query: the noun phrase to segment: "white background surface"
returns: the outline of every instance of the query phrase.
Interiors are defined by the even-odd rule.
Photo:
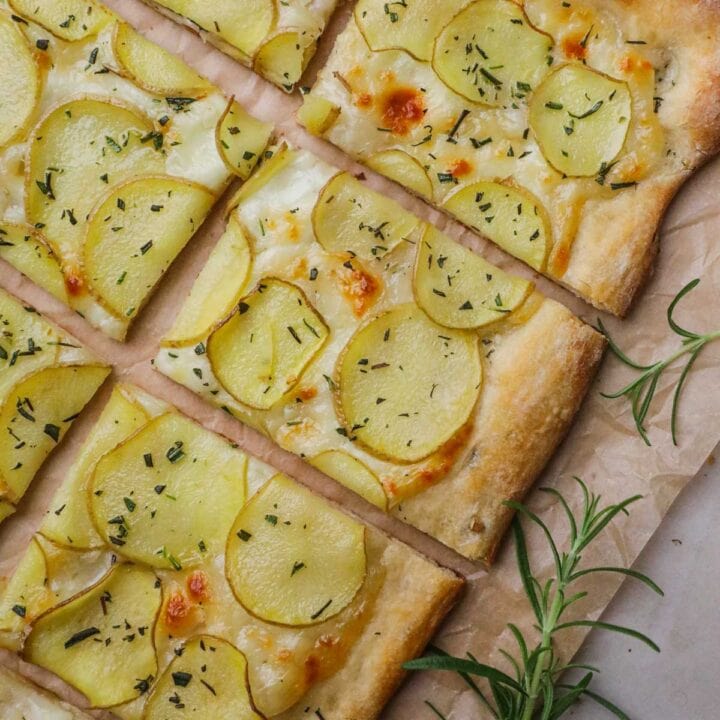
[[[659,655],[640,643],[614,634],[592,633],[577,659],[598,667],[603,673],[595,679],[593,688],[623,709],[632,720],[719,720],[717,693],[720,688],[720,547],[717,540],[720,529],[720,445],[713,454],[718,460],[706,466],[678,499],[634,567],[652,577],[666,592],[663,599],[637,582],[627,581],[602,618],[606,621],[630,626],[647,634],[662,647]],[[565,716],[574,720],[604,720],[613,716],[587,699]]]

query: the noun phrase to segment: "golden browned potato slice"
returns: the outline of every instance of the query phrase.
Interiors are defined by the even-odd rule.
[[[468,4],[470,0],[446,0],[442,3],[435,0],[403,0],[396,2],[380,2],[376,0],[359,0],[354,10],[356,22],[369,47],[374,51],[393,49],[403,49],[418,59],[424,61],[430,61],[435,38],[447,21]]]
[[[479,328],[501,319],[521,305],[532,290],[533,284],[521,278],[511,276],[487,262],[467,248],[452,240],[432,226],[428,225],[418,250],[413,281],[414,294],[418,304],[436,323],[453,328]]]
[[[60,264],[50,248],[38,231],[28,225],[18,225],[0,222],[0,257],[12,265],[40,286],[65,303],[68,301],[65,279]]]
[[[392,149],[376,153],[367,160],[367,165],[377,172],[382,174],[426,199],[431,200],[433,195],[432,184],[426,171],[418,161],[400,149]]]
[[[104,381],[111,370],[107,367],[92,365],[75,366],[71,365],[41,369],[23,379],[8,393],[0,410],[0,477],[8,488],[8,499],[13,503],[22,497],[35,474],[49,454],[57,445],[74,420]]]
[[[95,468],[89,487],[90,512],[98,533],[122,555],[155,567],[179,569],[196,564],[221,552],[234,518],[245,500],[247,456],[224,439],[176,413],[168,413],[152,420],[139,431],[100,459]]]
[[[27,163],[25,195],[28,221],[41,227],[53,250],[65,261],[79,266],[81,250],[85,234],[85,219],[108,188],[138,175],[162,172],[165,163],[164,157],[151,142],[143,141],[153,129],[151,121],[136,110],[107,101],[87,98],[69,102],[50,111],[33,132]]]
[[[196,183],[167,176],[137,178],[112,189],[90,216],[84,248],[84,265],[86,278],[92,292],[111,312],[121,317],[130,317],[136,314],[154,287],[176,257],[203,222],[215,199],[211,191]]]
[[[312,306],[299,287],[276,278],[264,278],[255,290],[241,301],[236,312],[210,336],[207,352],[214,374],[226,390],[238,401],[259,409],[269,409],[297,384],[303,372],[326,342],[329,331],[322,318]]]
[[[89,549],[102,547],[103,543],[92,522],[88,507],[88,483],[99,459],[148,422],[149,417],[141,406],[127,397],[121,387],[117,386],[85,441],[80,452],[63,483],[53,498],[55,511],[47,514],[41,528],[42,535],[59,544],[79,549]]]
[[[165,720],[184,717],[205,718],[209,720],[263,720],[262,716],[255,710],[249,688],[246,656],[227,641],[209,635],[202,635],[189,640],[160,677],[147,703],[143,716],[144,720]]]
[[[58,332],[37,313],[33,308],[25,306],[0,290],[0,400],[22,378],[42,367],[53,364],[58,357],[60,336]]]
[[[270,32],[276,22],[277,10],[273,0],[243,0],[242,4],[234,0],[215,0],[211,3],[206,0],[156,0],[157,3],[190,20],[201,29],[213,33],[248,57],[252,57],[260,45]]]
[[[476,0],[453,18],[437,37],[434,48],[432,62],[435,71],[443,82],[452,90],[472,101],[493,106],[507,106],[525,99],[537,86],[548,71],[551,62],[552,38],[533,27],[519,4],[510,0]]]
[[[387,510],[387,497],[377,476],[359,460],[343,450],[328,450],[316,456],[310,460],[310,464],[350,489],[371,503],[383,510]]]
[[[264,77],[283,88],[289,92],[300,79],[304,70],[316,47],[314,39],[309,33],[285,28],[264,42],[258,50],[254,62],[253,69]]]
[[[276,475],[250,500],[237,517],[228,541],[226,560],[226,570],[229,582],[238,599],[247,610],[261,619],[286,625],[307,625],[322,622],[342,611],[353,599],[364,581],[366,569],[364,527],[320,498],[283,475]]]
[[[540,202],[524,189],[497,182],[481,181],[462,188],[449,197],[444,206],[446,210],[508,252],[540,271],[544,270],[552,242],[551,230],[546,213]]]
[[[324,133],[332,126],[339,116],[341,112],[341,108],[328,100],[317,95],[309,94],[303,95],[303,102],[297,113],[298,122],[306,128],[312,134],[320,136]]]
[[[50,594],[47,585],[47,568],[45,556],[37,540],[33,539],[4,590],[0,604],[0,636],[4,633],[18,633],[24,628],[27,622],[45,610],[50,599]]]
[[[346,172],[342,172],[333,177],[321,192],[312,213],[312,222],[316,239],[325,250],[331,253],[349,252],[364,259],[381,258],[410,235],[420,222],[418,218],[402,208],[394,201],[368,188]]]
[[[560,172],[569,176],[591,176],[604,173],[618,156],[624,145],[632,112],[632,101],[627,84],[579,64],[569,64],[559,68],[546,78],[534,93],[530,103],[530,125],[547,160]]]
[[[339,358],[337,369],[336,406],[347,436],[360,442],[376,455],[398,462],[415,462],[435,452],[467,422],[478,398],[482,375],[477,335],[467,332],[449,329],[435,323],[415,304],[398,306],[378,316],[355,333]]]
[[[158,45],[146,39],[126,23],[117,22],[113,36],[113,47],[115,56],[120,63],[123,71],[138,85],[147,91],[164,96],[173,95],[194,96],[214,89],[211,83],[196,73],[179,58],[169,53]]]
[[[243,179],[247,179],[252,172],[261,156],[267,144],[272,131],[272,125],[263,122],[251,116],[237,103],[232,98],[216,127],[216,142],[219,153],[229,170]]]
[[[157,674],[157,663],[153,641],[153,630],[161,602],[160,584],[152,570],[122,563],[115,567],[96,585],[52,609],[35,621],[24,648],[24,658],[53,672],[83,693],[94,707],[109,707],[130,701],[142,694]]]
[[[27,41],[11,19],[0,11],[0,148],[27,133],[40,97],[41,87],[40,70]]]
[[[225,318],[239,301],[245,288],[252,265],[252,251],[246,235],[236,217],[232,215],[229,220],[224,233],[213,250],[206,264],[198,276],[187,299],[175,320],[172,328],[163,340],[163,345],[177,347],[195,344],[206,338],[220,318]]]
[[[113,16],[102,5],[91,0],[8,0],[11,7],[20,15],[39,24],[61,39],[72,41],[79,40],[98,33],[109,23],[113,21]]]

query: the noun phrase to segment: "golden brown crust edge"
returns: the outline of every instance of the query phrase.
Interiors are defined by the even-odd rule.
[[[533,316],[497,341],[496,359],[488,367],[474,429],[466,451],[448,478],[405,501],[394,510],[394,514],[468,557],[492,563],[513,514],[502,502],[509,499],[520,500],[531,487],[568,431],[598,368],[605,345],[604,338],[555,301],[545,299]]]

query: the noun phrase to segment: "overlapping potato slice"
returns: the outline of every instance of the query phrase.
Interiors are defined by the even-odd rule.
[[[238,205],[256,193],[274,177],[292,162],[296,155],[296,151],[289,148],[285,142],[273,151],[267,151],[263,163],[242,185],[227,204],[227,213],[232,212]]]
[[[533,27],[519,4],[510,0],[476,0],[453,18],[437,37],[433,52],[432,65],[441,80],[452,90],[472,101],[493,106],[506,106],[526,98],[537,86],[548,71],[551,60],[552,38]]]
[[[0,524],[9,517],[15,513],[16,509],[12,504],[4,500],[0,500]]]
[[[115,55],[123,70],[137,85],[150,92],[163,96],[172,95],[194,96],[208,91],[213,88],[211,83],[196,73],[179,58],[169,53],[158,45],[146,39],[126,23],[117,22],[113,36],[113,47]]]
[[[245,0],[241,3],[231,0],[216,0],[210,3],[205,0],[155,0],[157,3],[190,20],[201,29],[214,33],[248,58],[253,56],[260,45],[272,29],[276,20],[277,10],[274,0]]]
[[[339,358],[337,369],[336,407],[348,437],[360,442],[376,455],[398,462],[415,462],[431,454],[451,438],[468,420],[478,398],[482,375],[477,336],[471,333],[445,328],[435,323],[415,304],[398,306],[378,316],[355,333]]]
[[[4,590],[0,604],[0,637],[5,633],[18,633],[23,629],[29,620],[46,609],[49,596],[49,591],[47,585],[47,568],[45,556],[37,540],[33,539]]]
[[[359,460],[343,450],[328,450],[316,456],[310,460],[311,464],[322,472],[336,480],[381,509],[387,511],[387,497],[381,484],[376,475]]]
[[[367,161],[367,165],[372,169],[382,174],[426,199],[432,199],[433,193],[432,183],[426,171],[418,161],[400,149],[392,149],[375,153]]]
[[[376,0],[359,0],[354,10],[356,23],[371,50],[403,49],[418,59],[424,61],[430,60],[435,38],[442,27],[471,0],[447,0],[441,3],[436,0],[403,0],[383,3]]]
[[[67,293],[64,276],[59,262],[41,236],[35,229],[25,225],[17,225],[0,222],[0,257],[8,262],[32,280],[63,302],[67,302]]]
[[[90,510],[97,532],[122,555],[155,567],[179,569],[196,564],[221,552],[231,525],[245,498],[246,456],[227,441],[177,413],[169,413],[153,419],[139,431],[100,459],[95,468],[89,488]]]
[[[632,99],[626,83],[612,78],[578,63],[565,65],[557,69],[544,80],[534,93],[530,105],[529,122],[545,157],[560,172],[569,176],[594,176],[607,170],[623,148],[630,123],[632,111]]]
[[[192,639],[182,647],[182,651],[174,658],[158,680],[144,710],[143,720],[166,720],[170,717],[181,719],[187,717],[221,720],[262,720],[262,716],[254,708],[248,682],[248,671],[246,657],[227,641],[206,634]]]
[[[225,318],[239,301],[247,282],[252,264],[252,251],[245,232],[235,216],[231,215],[225,230],[197,278],[171,329],[163,340],[163,345],[174,346],[183,346],[197,343],[206,337],[220,318]]]
[[[300,79],[307,63],[315,50],[316,44],[313,37],[306,32],[286,28],[264,42],[259,48],[255,57],[253,68],[261,75],[289,92]]]
[[[339,116],[341,112],[341,108],[328,100],[318,95],[310,94],[303,95],[303,102],[297,113],[297,118],[300,124],[307,128],[307,130],[313,134],[320,136],[332,126]]]
[[[64,40],[73,41],[97,34],[109,23],[113,21],[113,17],[102,5],[91,0],[8,0],[10,5],[16,12],[30,20],[37,23]]]
[[[40,530],[45,537],[61,545],[81,549],[102,548],[103,542],[92,522],[88,507],[88,484],[98,460],[147,423],[148,415],[140,405],[128,398],[121,387],[115,387],[109,400],[82,446],[81,450],[65,480],[53,498],[54,511],[47,515]]]
[[[552,244],[551,231],[544,208],[528,191],[511,185],[497,182],[481,181],[462,188],[449,197],[444,205],[445,209],[462,221],[535,269],[543,270]]]
[[[346,172],[338,174],[331,179],[320,194],[312,213],[312,221],[316,239],[325,250],[332,253],[349,252],[364,259],[381,258],[409,236],[419,223],[419,219],[403,209],[394,201],[385,197],[365,186]]]
[[[219,153],[230,171],[244,180],[249,176],[260,158],[268,142],[272,130],[272,126],[254,118],[245,111],[238,103],[231,99],[226,109],[216,127],[216,142]]]
[[[208,342],[207,354],[215,375],[226,390],[238,401],[255,408],[269,409],[298,383],[303,372],[326,342],[329,331],[322,318],[314,309],[300,288],[290,283],[274,278],[264,278],[253,292],[240,302],[237,311],[212,334]]]
[[[109,310],[119,316],[129,317],[137,313],[152,289],[204,220],[214,201],[214,196],[210,190],[196,183],[167,176],[136,178],[113,188],[93,212],[89,220],[84,248],[84,264],[87,281],[91,290]]]
[[[428,225],[418,250],[414,274],[413,287],[417,303],[436,323],[453,328],[479,328],[499,320],[522,304],[532,289],[532,282],[508,275],[468,249],[449,238],[432,226]]]
[[[22,497],[33,477],[46,458],[59,442],[75,418],[95,393],[110,372],[108,367],[96,365],[68,365],[41,369],[21,380],[6,396],[0,411],[0,479],[4,480],[8,499],[13,503]]]
[[[33,308],[24,306],[0,290],[0,403],[7,392],[22,378],[42,367],[54,363],[58,356],[60,336],[58,332],[37,313]]]
[[[40,70],[27,41],[11,19],[0,11],[0,147],[25,134],[29,128],[39,99],[41,88]]]
[[[107,101],[91,98],[70,101],[54,109],[36,127],[31,140],[26,177],[26,212],[29,223],[41,227],[49,243],[58,256],[69,262],[78,264],[85,231],[85,219],[101,197],[113,186],[138,175],[162,172],[165,158],[152,142],[143,141],[153,129],[152,123],[138,111]]]
[[[141,694],[157,674],[157,661],[153,644],[153,629],[161,601],[160,584],[152,570],[122,563],[115,567],[96,585],[52,609],[35,621],[24,648],[25,659],[51,671],[82,692],[94,707],[109,707],[132,700]]]
[[[247,610],[261,619],[287,625],[307,625],[322,622],[342,611],[353,599],[362,585],[366,570],[366,562],[363,526],[285,476],[276,475],[252,498],[239,514],[229,536],[226,558],[226,570],[229,582],[238,599]]]

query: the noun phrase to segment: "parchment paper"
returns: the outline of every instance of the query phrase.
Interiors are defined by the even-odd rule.
[[[0,285],[32,304],[115,366],[113,376],[68,434],[62,446],[43,467],[17,514],[0,528],[0,575],[9,575],[41,519],[57,486],[108,396],[111,384],[119,379],[135,382],[264,459],[445,565],[468,576],[468,591],[434,641],[456,655],[470,651],[484,661],[499,662],[498,647],[513,647],[506,625],[509,620],[529,631],[533,621],[517,575],[512,542],[507,542],[496,565],[488,573],[423,534],[389,517],[244,426],[152,370],[150,359],[223,228],[222,202],[172,267],[122,345],[102,336],[71,311],[0,260]],[[569,436],[538,483],[553,486],[580,501],[570,476],[579,475],[609,503],[639,493],[645,496],[628,518],[620,518],[585,555],[588,563],[631,566],[680,491],[693,478],[720,438],[720,343],[707,348],[696,364],[680,408],[679,447],[674,447],[669,433],[672,392],[681,367],[668,370],[657,391],[647,425],[653,445],[648,449],[636,434],[626,401],[601,399],[599,390],[616,390],[630,378],[626,368],[608,356]],[[677,347],[679,339],[666,327],[665,310],[678,289],[697,276],[702,284],[681,304],[677,318],[690,329],[709,330],[720,326],[720,210],[715,199],[720,191],[720,161],[713,161],[688,183],[669,211],[662,228],[661,251],[656,272],[632,315],[625,321],[602,317],[615,338],[638,362],[662,358]],[[262,119],[274,122],[280,134],[341,168],[364,174],[369,183],[507,270],[535,279],[542,292],[563,302],[589,323],[599,314],[582,301],[533,272],[387,180],[358,165],[331,146],[305,133],[292,119],[300,99],[285,94],[138,0],[106,0],[106,4],[152,39],[181,56]],[[408,680],[383,715],[385,720],[434,718],[424,701],[429,700],[451,720],[484,717],[472,696],[454,675],[421,673]],[[621,583],[613,576],[589,576],[590,597],[577,606],[577,613],[594,618],[600,616]],[[560,542],[568,535],[559,508],[545,495],[534,491],[528,499],[531,507],[542,515]],[[337,13],[303,82],[311,84],[313,69],[320,66],[349,11],[347,3]],[[552,558],[538,535],[530,534],[530,551],[537,572],[549,572]],[[575,653],[586,633],[573,631],[557,636],[557,648],[566,659]],[[23,666],[22,671],[48,682],[47,675]],[[0,656],[2,662],[16,666],[18,661],[7,653]],[[646,650],[637,648],[638,663]],[[78,700],[78,695],[64,691],[65,696]]]

